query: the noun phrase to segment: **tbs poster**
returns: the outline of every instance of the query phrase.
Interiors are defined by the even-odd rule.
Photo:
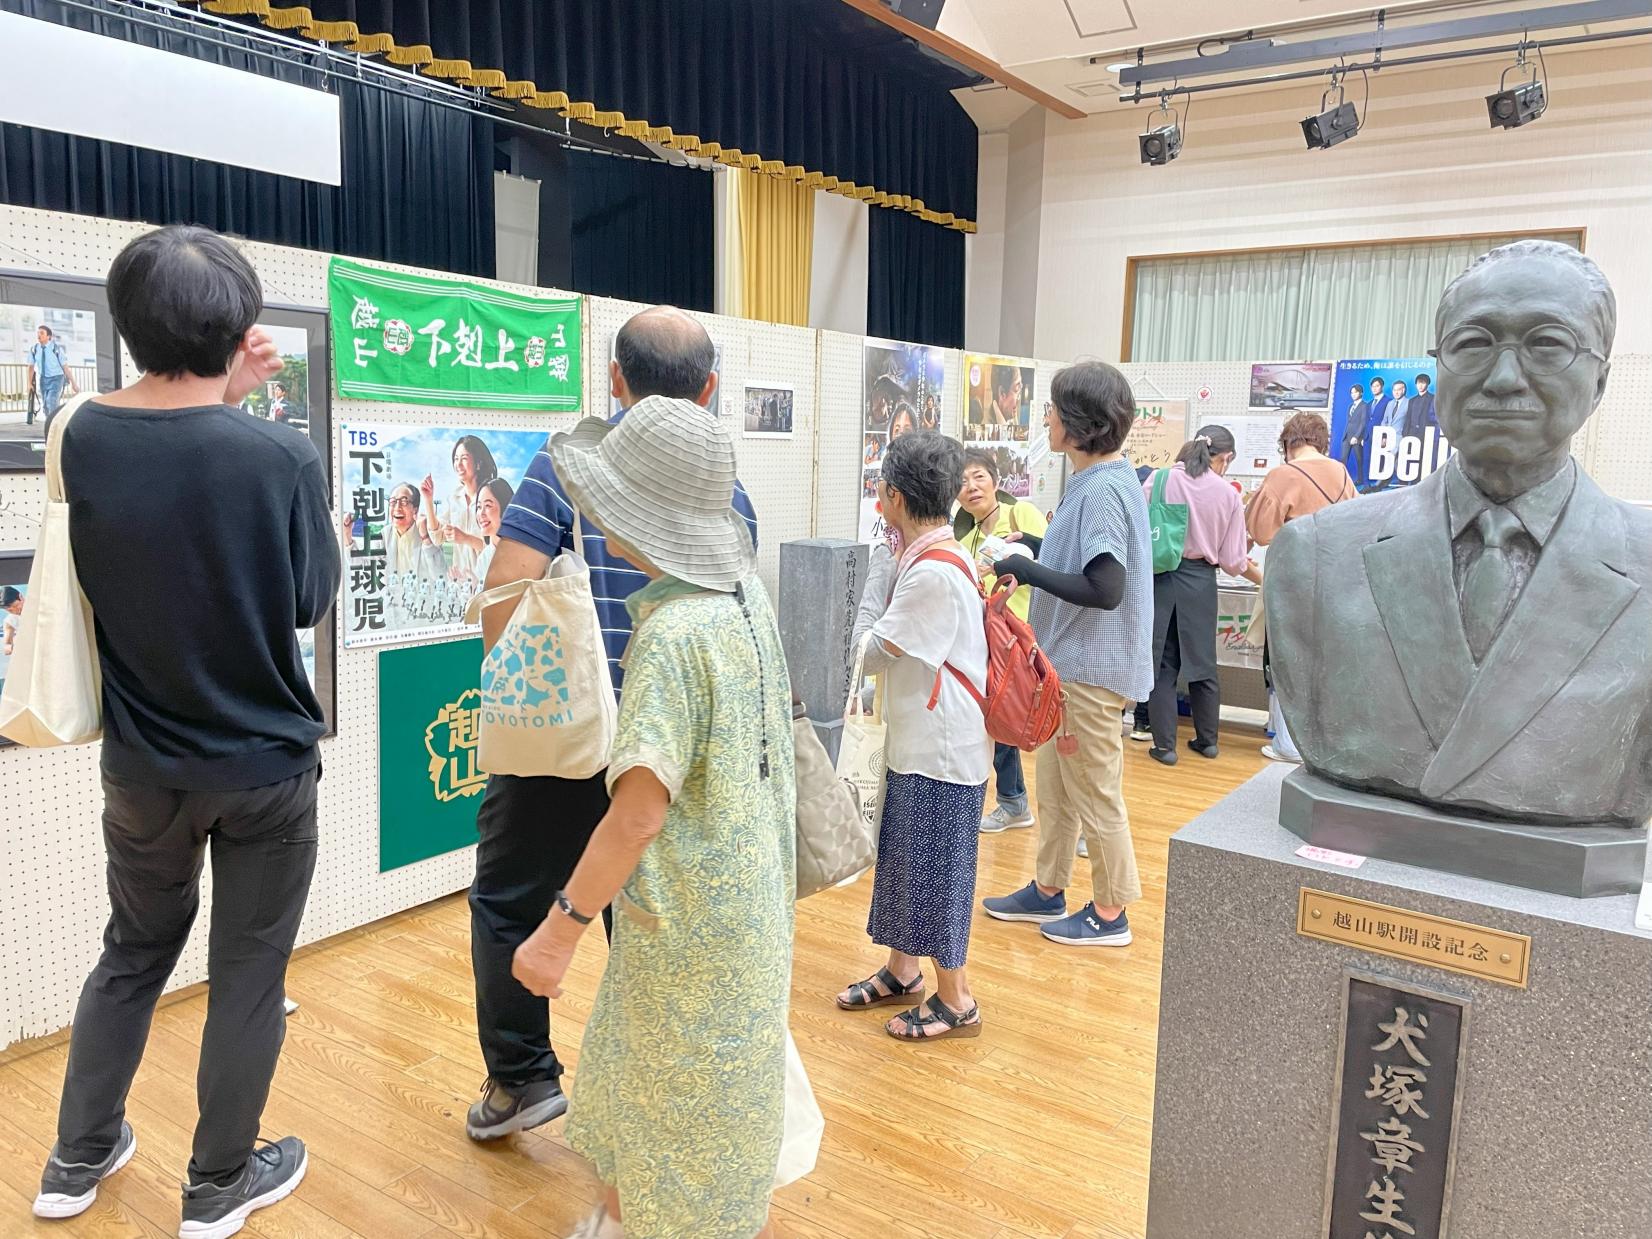
[[[456,427],[415,427],[351,422],[340,428],[340,504],[344,517],[344,644],[350,648],[473,633],[464,618],[470,601],[485,581],[502,520],[532,460],[547,440],[544,431]]]
[[[1435,404],[1433,359],[1426,358],[1394,360],[1346,360],[1338,363],[1333,392],[1330,454],[1344,462],[1361,494],[1414,484],[1443,465],[1453,451],[1440,428]]]
[[[865,345],[863,364],[864,383],[863,450],[860,513],[858,536],[860,542],[875,542],[884,536],[884,525],[877,511],[877,490],[883,454],[892,440],[917,429],[940,429],[944,382],[945,349],[869,338]]]
[[[1021,499],[1030,498],[1032,487],[1029,456],[1036,369],[1031,361],[965,353],[963,358],[964,390],[963,441],[967,447],[987,451],[996,457],[1001,490]]]

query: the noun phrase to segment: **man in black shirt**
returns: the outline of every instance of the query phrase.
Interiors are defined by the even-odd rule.
[[[215,892],[209,951],[210,990],[198,1078],[199,1116],[182,1204],[184,1239],[226,1237],[253,1211],[291,1194],[306,1170],[304,1146],[294,1138],[254,1147],[284,1033],[284,979],[316,862],[319,741],[327,725],[302,663],[297,630],[315,627],[329,611],[340,583],[340,557],[321,458],[305,434],[241,414],[238,401],[281,367],[274,344],[253,327],[263,304],[257,275],[232,243],[206,229],[170,226],[134,239],[111,267],[107,288],[112,319],[144,375],[134,385],[84,404],[65,426],[62,461],[78,575],[95,615],[102,677],[104,824],[112,912],[100,961],[85,985],[75,1014],[58,1133],[33,1210],[40,1217],[70,1217],[90,1207],[100,1181],[129,1161],[137,1143],[123,1111],[157,1002],[195,920],[203,856],[211,849]]]

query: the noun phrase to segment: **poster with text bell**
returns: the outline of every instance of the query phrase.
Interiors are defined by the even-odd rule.
[[[1338,363],[1332,397],[1331,454],[1344,463],[1362,494],[1414,484],[1444,464],[1453,451],[1441,430],[1436,409],[1434,388],[1435,362],[1427,358],[1347,360]]]

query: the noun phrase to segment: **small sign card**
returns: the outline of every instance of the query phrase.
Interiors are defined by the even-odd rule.
[[[1312,845],[1306,844],[1296,849],[1295,856],[1348,869],[1356,869],[1362,866],[1367,857],[1347,853]]]

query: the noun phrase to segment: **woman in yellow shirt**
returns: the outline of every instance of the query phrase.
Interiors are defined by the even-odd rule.
[[[1034,505],[999,489],[998,457],[991,451],[972,449],[966,452],[962,488],[959,495],[960,509],[954,520],[954,535],[977,562],[984,590],[991,592],[997,579],[989,573],[992,564],[1003,557],[1002,547],[992,545],[990,539],[1003,540],[1014,532],[1041,538],[1047,527],[1047,517]],[[1031,812],[1018,748],[998,743],[995,750],[997,808],[982,819],[981,832],[988,833],[1033,826],[1035,820]],[[1027,619],[1031,589],[1021,585],[1010,599],[1009,609],[1022,620]]]

